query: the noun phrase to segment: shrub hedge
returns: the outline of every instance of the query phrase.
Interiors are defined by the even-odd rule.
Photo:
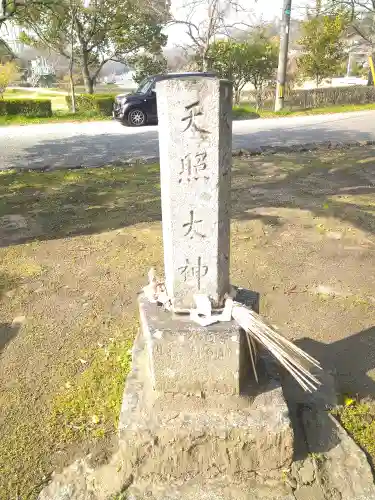
[[[106,116],[111,116],[115,97],[118,94],[81,94],[76,96],[76,110],[80,112],[94,112]],[[72,110],[71,100],[71,96],[66,96],[66,100],[69,110]]]
[[[368,104],[375,102],[375,87],[369,86],[356,85],[356,86],[322,88],[305,90],[296,90],[291,92],[287,99],[288,103],[293,107],[297,106],[303,108],[316,108],[334,105]]]
[[[51,100],[43,99],[4,99],[0,101],[0,116],[11,115],[17,115],[33,117],[48,117],[52,116],[52,111]]]
[[[313,89],[287,91],[285,97],[285,103],[287,107],[302,109],[317,108],[338,105],[352,105],[375,103],[375,87],[369,86],[355,85],[357,86],[336,87],[332,87]],[[267,109],[273,109],[275,98],[275,89],[267,89],[263,94],[263,107]],[[256,95],[254,91],[245,92],[246,98],[250,103],[256,103]]]

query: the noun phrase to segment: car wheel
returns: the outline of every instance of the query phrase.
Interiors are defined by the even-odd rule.
[[[134,109],[129,112],[127,117],[128,123],[131,126],[138,127],[144,125],[146,122],[146,116],[144,112],[140,109]]]

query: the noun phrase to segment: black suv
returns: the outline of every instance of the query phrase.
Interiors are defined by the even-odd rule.
[[[190,76],[209,77],[216,77],[215,73],[172,73],[164,75],[155,75],[144,79],[140,84],[137,90],[133,93],[127,95],[123,94],[116,96],[113,111],[113,117],[117,120],[121,121],[123,125],[136,126],[142,126],[146,124],[157,123],[157,104],[155,88],[156,82],[162,80],[166,79]]]

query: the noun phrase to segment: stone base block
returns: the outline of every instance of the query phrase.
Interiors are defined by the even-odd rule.
[[[253,478],[241,483],[231,481],[226,478],[219,478],[203,482],[198,479],[194,479],[181,484],[155,485],[145,485],[131,486],[127,492],[127,499],[132,500],[223,500],[295,500],[294,495],[282,479],[278,480],[264,480],[254,475]]]
[[[201,327],[190,320],[189,315],[178,315],[167,312],[157,305],[152,304],[141,296],[139,301],[141,328],[148,349],[150,364],[150,371],[153,388],[157,391],[185,394],[209,394],[216,393],[232,395],[241,393],[248,384],[251,364],[245,334],[235,322],[213,324],[209,328]],[[246,303],[256,311],[258,307],[258,295],[247,292]]]
[[[136,482],[138,477],[150,482],[169,482],[174,479],[185,481],[198,476],[208,479],[218,476],[226,475],[230,477],[245,476],[256,471],[266,472],[286,467],[291,463],[293,454],[293,433],[288,414],[288,409],[280,387],[269,385],[253,398],[233,395],[218,395],[208,397],[171,393],[161,393],[153,389],[147,347],[141,334],[134,343],[133,358],[133,368],[127,379],[119,425],[119,434],[123,459],[126,463],[126,469],[131,470]]]

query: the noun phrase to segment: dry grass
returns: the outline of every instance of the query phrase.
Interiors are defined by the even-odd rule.
[[[1,172],[0,179],[0,294],[2,316],[0,327],[0,498],[34,498],[48,477],[49,473],[90,450],[98,460],[103,460],[110,451],[124,382],[129,365],[128,351],[137,327],[136,296],[150,267],[163,268],[158,165],[132,167],[48,172]],[[375,396],[374,273],[374,215],[375,151],[370,148],[357,148],[350,151],[283,155],[235,160],[233,181],[232,282],[261,292],[261,311],[288,336],[328,366],[335,365],[342,390]]]

